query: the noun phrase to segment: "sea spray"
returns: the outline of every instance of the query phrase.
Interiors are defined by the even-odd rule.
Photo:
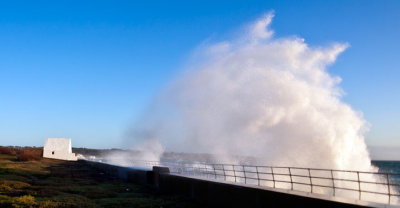
[[[347,104],[341,101],[342,91],[339,85],[341,79],[328,73],[326,67],[333,63],[339,54],[347,48],[348,44],[334,43],[327,47],[309,47],[302,38],[296,37],[273,38],[273,32],[269,27],[273,17],[271,12],[245,27],[244,35],[233,40],[212,44],[204,44],[197,51],[191,66],[156,99],[143,121],[144,125],[138,125],[134,131],[159,139],[168,151],[197,152],[204,152],[226,157],[226,162],[241,163],[231,156],[253,156],[259,158],[262,164],[341,169],[372,170],[370,160],[364,139],[367,126],[360,112],[356,112]]]
[[[149,162],[156,162],[160,160],[160,158],[164,151],[164,149],[160,142],[156,139],[150,139],[150,138],[140,142],[138,145],[136,145],[134,150],[130,151],[112,151],[105,156],[105,162],[122,166],[139,167],[148,167]]]

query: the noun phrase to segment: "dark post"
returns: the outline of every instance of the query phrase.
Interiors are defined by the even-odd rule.
[[[273,167],[270,167],[271,169],[272,178],[273,182],[273,188],[275,188],[275,180],[274,176]]]
[[[233,172],[234,174],[235,182],[238,182],[236,180],[236,176],[235,167],[236,166],[232,165]]]
[[[293,182],[292,178],[291,169],[289,166],[288,169],[290,178],[291,188],[292,191],[293,189]]]
[[[169,174],[170,172],[169,168],[167,167],[153,166],[153,182],[154,186],[158,188],[159,186],[159,175],[162,174]]]
[[[245,167],[242,165],[242,169],[244,174],[245,181],[245,185],[247,183],[247,179]]]
[[[224,175],[224,179],[226,182],[226,175],[225,171],[224,164],[222,164],[222,168]]]
[[[217,179],[217,173],[216,175],[215,165],[213,164],[212,166],[213,168],[215,179]]]
[[[334,179],[333,170],[329,170],[331,171],[332,185],[333,191],[333,196],[335,196],[335,183]]]
[[[391,199],[390,183],[390,179],[389,176],[390,178],[389,174],[386,174],[387,178],[387,182],[388,190],[389,200],[388,198],[389,202],[388,201],[389,205],[391,202],[390,198]]]
[[[312,182],[311,171],[309,167],[308,169],[309,177],[311,189],[311,193],[313,193],[313,186]]]
[[[358,183],[359,193],[359,200],[361,200],[361,188],[360,175],[358,171],[357,172]]]

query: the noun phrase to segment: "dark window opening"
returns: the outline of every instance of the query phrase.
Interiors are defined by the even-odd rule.
[[[52,151],[52,155],[54,155],[54,151]]]

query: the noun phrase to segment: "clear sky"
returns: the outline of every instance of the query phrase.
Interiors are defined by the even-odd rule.
[[[372,127],[366,139],[368,145],[400,147],[400,1],[318,1],[142,1],[95,1],[0,1],[0,145],[42,146],[46,137],[72,137],[74,146],[100,148],[122,147],[122,139],[127,130],[147,107],[153,96],[177,76],[191,52],[205,40],[223,40],[231,36],[242,26],[268,11],[275,10],[275,17],[271,26],[277,37],[294,35],[305,38],[306,42],[312,46],[325,46],[334,42],[349,43],[349,47],[328,70],[331,74],[339,76],[343,79],[341,86],[346,93],[343,100],[362,113]]]

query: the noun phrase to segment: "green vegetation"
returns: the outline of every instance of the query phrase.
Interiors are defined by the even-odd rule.
[[[108,177],[85,163],[81,162],[70,162],[41,158],[41,148],[14,148],[0,147],[0,207],[106,207],[201,207],[198,203],[191,200],[185,197],[176,195],[167,195],[159,194],[149,187],[129,183]]]

